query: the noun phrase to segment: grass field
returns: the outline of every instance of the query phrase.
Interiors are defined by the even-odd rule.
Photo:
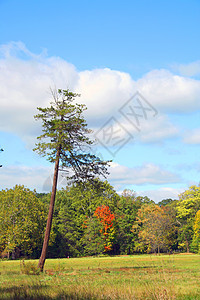
[[[200,299],[200,255],[182,255],[178,255],[159,255],[161,256],[147,255],[123,256],[114,257],[55,259],[47,259],[45,266],[45,273],[38,275],[26,275],[21,273],[20,261],[0,261],[0,299],[102,299],[154,299],[163,300],[172,299],[189,300]],[[34,261],[27,261],[26,264]],[[37,260],[33,263],[37,264]]]

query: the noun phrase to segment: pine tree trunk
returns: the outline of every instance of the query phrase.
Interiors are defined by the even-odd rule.
[[[57,151],[55,165],[53,181],[51,197],[50,203],[48,216],[45,234],[42,251],[41,254],[38,265],[38,268],[40,268],[40,271],[43,272],[46,256],[49,240],[52,223],[54,208],[56,194],[57,186],[58,173],[59,167],[60,149],[60,147]]]

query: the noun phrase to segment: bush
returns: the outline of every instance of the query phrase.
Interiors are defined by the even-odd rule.
[[[31,262],[25,263],[25,262],[23,259],[20,263],[20,267],[21,271],[22,274],[31,275],[38,275],[40,274],[40,270],[35,263]]]

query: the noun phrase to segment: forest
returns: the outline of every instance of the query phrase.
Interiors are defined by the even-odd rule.
[[[61,258],[104,255],[123,255],[149,253],[200,252],[200,186],[192,186],[187,190],[179,195],[179,199],[165,199],[157,203],[147,197],[137,196],[133,190],[124,190],[120,196],[108,182],[96,179],[94,184],[89,183],[85,184],[77,183],[57,191],[53,221],[47,257],[52,258]],[[28,258],[39,258],[42,246],[47,219],[49,203],[51,194],[38,193],[21,185],[17,185],[11,189],[0,190],[0,254],[2,258],[16,259],[21,257]]]

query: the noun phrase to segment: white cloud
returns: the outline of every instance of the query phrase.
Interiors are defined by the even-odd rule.
[[[132,80],[129,74],[113,70],[107,68],[103,69],[89,70],[78,72],[73,65],[58,57],[47,57],[45,53],[37,55],[30,52],[23,43],[11,43],[1,47],[0,72],[0,130],[10,132],[17,134],[22,138],[32,147],[36,136],[40,133],[41,125],[34,121],[33,115],[37,113],[36,106],[47,106],[51,98],[49,91],[49,87],[66,88],[79,92],[82,96],[79,101],[86,104],[88,108],[86,118],[90,127],[98,128],[102,126],[109,118],[113,116],[126,127],[127,130],[135,136],[136,130],[121,117],[119,110],[122,106],[137,90],[158,110],[158,117],[154,119],[149,119],[142,125],[141,132],[138,136],[142,142],[159,142],[166,138],[172,137],[178,135],[178,129],[161,113],[176,112],[185,112],[200,109],[200,81],[175,75],[166,70],[155,70],[147,74],[137,81]]]
[[[140,140],[145,143],[159,142],[167,138],[171,138],[176,137],[179,133],[179,129],[171,123],[167,117],[168,116],[162,115],[157,115],[159,116],[155,119],[151,119],[144,123],[142,129],[141,133],[139,135]]]
[[[137,192],[137,195],[144,196],[148,196],[149,198],[157,203],[162,200],[165,199],[171,198],[172,199],[179,199],[178,195],[184,191],[184,189],[178,188],[165,187],[154,190],[149,190],[141,191]]]
[[[174,71],[179,71],[181,75],[186,76],[195,76],[200,74],[200,60],[187,64],[183,64],[177,65],[172,66],[172,69],[176,70]]]
[[[101,127],[93,129],[94,133],[94,139],[96,139],[99,146],[102,146],[107,149],[107,151],[114,155],[120,151],[126,144],[136,143],[140,143],[144,144],[151,143],[162,144],[165,139],[170,139],[178,136],[180,130],[174,126],[168,119],[167,116],[161,115],[156,118],[152,118],[147,120],[142,120],[140,123],[140,132],[130,123],[122,118],[108,118],[107,122],[103,123]]]
[[[180,76],[173,74],[167,70],[153,70],[137,81],[137,88],[148,100],[155,107],[162,112],[168,113],[172,112],[180,112],[178,113],[195,111],[200,109],[200,81],[193,79]]]
[[[108,178],[109,180],[118,190],[123,188],[123,186],[130,185],[136,186],[134,185],[154,184],[158,185],[160,184],[175,183],[180,181],[180,180],[179,176],[169,171],[162,169],[161,167],[154,164],[146,164],[142,166],[130,168],[122,165],[120,165],[117,163],[111,163],[110,174]]]
[[[13,188],[16,184],[21,185],[23,185],[33,190],[34,188],[38,192],[47,192],[51,191],[53,179],[53,168],[49,167],[31,167],[20,165],[13,165],[9,166],[3,166],[2,171],[1,169],[0,176],[1,188],[4,189],[9,188]],[[60,172],[58,180],[58,188],[66,187],[67,183],[67,179],[62,176],[62,172]]]
[[[111,163],[112,167],[110,169],[111,173],[108,179],[112,186],[113,185],[116,190],[123,190],[127,185],[131,185],[134,187],[132,189],[137,191],[137,195],[146,196],[157,202],[163,199],[168,198],[178,198],[178,194],[184,191],[181,189],[174,189],[169,187],[163,188],[159,188],[155,190],[138,191],[138,188],[138,187],[148,183],[157,184],[164,184],[173,183],[179,180],[178,176],[160,168],[161,167],[150,164],[145,165],[141,167],[131,168],[126,167],[120,165],[116,163]],[[16,166],[15,165],[6,167],[4,166],[0,173],[1,189],[12,188],[17,184],[23,185],[31,189],[31,190],[36,189],[37,192],[47,192],[51,191],[52,186],[53,174],[53,168],[49,167],[29,167],[20,165]],[[60,172],[58,182],[58,189],[66,187],[68,182],[65,177],[64,178]]]
[[[187,144],[200,144],[200,130],[198,127],[197,129],[191,130],[186,132],[185,135],[184,139],[182,140]]]
[[[97,119],[104,120],[112,116],[117,114],[119,109],[124,102],[129,98],[130,91],[134,91],[135,84],[130,75],[122,72],[112,70],[105,68],[107,69],[100,69],[89,71],[80,72],[79,81],[76,88],[81,94],[81,99],[88,107],[88,117],[93,120],[98,124]]]
[[[0,173],[0,176],[1,186],[3,189],[7,188],[11,188],[15,186],[17,184],[23,185],[31,189],[34,189],[42,191],[43,187],[43,183],[45,182],[46,178],[48,178],[51,173],[51,168],[45,167],[37,167],[17,166],[13,166],[15,165],[6,167],[4,166]]]
[[[51,97],[49,88],[54,86],[65,87],[69,85],[73,87],[73,83],[77,81],[78,75],[74,66],[71,65],[59,58],[53,58],[37,57],[29,52],[26,48],[19,44],[19,49],[17,48],[18,44],[15,44],[15,48],[21,51],[23,48],[24,54],[28,55],[28,60],[23,60],[11,55],[10,48],[12,51],[12,44],[4,48],[4,54],[7,49],[5,58],[0,60],[0,118],[1,116],[0,130],[9,132],[13,132],[19,135],[25,139],[37,135],[40,131],[40,126],[34,121],[33,117],[37,112],[37,106],[47,106]]]

